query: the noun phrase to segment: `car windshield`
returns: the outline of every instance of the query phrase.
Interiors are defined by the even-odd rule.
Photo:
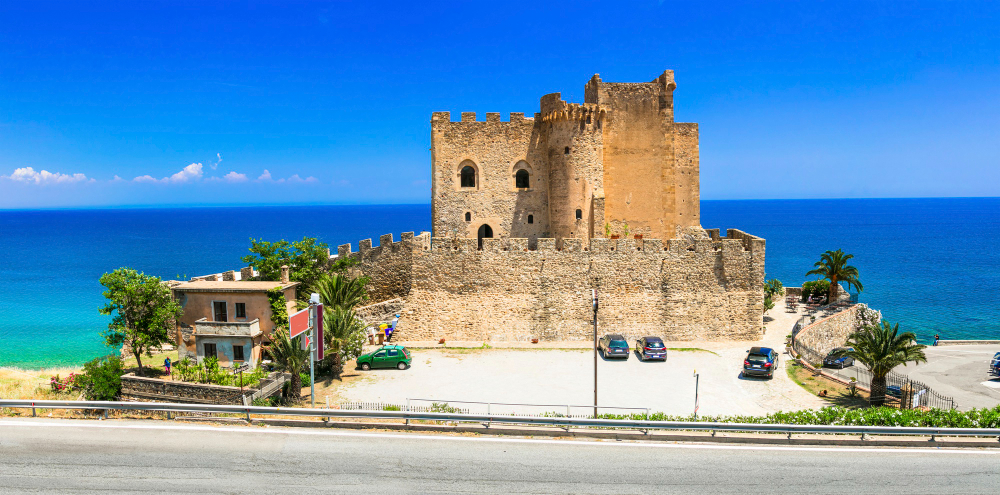
[[[767,357],[762,355],[749,355],[746,360],[753,364],[762,364],[767,362]]]
[[[612,342],[608,345],[611,347],[618,348],[624,348],[628,347],[627,342],[623,341],[610,341]]]
[[[647,341],[645,345],[646,347],[654,349],[660,349],[664,348],[664,344],[662,342],[658,341]]]

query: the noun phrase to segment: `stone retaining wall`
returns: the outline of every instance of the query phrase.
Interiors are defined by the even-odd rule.
[[[121,377],[123,401],[196,403],[201,404],[224,404],[243,405],[242,398],[244,394],[250,395],[258,390],[244,386],[242,392],[240,387],[224,386],[166,380],[136,376],[130,373]]]
[[[819,320],[801,329],[794,338],[793,347],[797,353],[810,363],[820,363],[833,348],[843,346],[849,335],[857,330],[859,312],[866,306],[859,304],[855,304],[831,316]]]

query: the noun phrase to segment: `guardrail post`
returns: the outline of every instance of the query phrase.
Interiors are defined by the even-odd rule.
[[[103,419],[108,419],[108,409],[103,409]]]
[[[492,420],[491,407],[491,403],[487,403],[487,410],[488,420],[485,426],[488,428],[490,427]]]
[[[172,411],[168,410],[166,411],[167,415],[167,419],[169,420],[172,420]]]
[[[406,403],[406,412],[409,413],[410,411],[410,400],[411,399],[407,398]],[[409,425],[409,420],[408,416],[405,420],[404,424],[407,425]]]
[[[33,401],[32,406],[32,416],[35,417],[36,417],[36,411],[35,406]]]

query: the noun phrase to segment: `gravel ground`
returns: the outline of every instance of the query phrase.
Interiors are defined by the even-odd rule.
[[[366,378],[346,383],[335,391],[335,399],[340,401],[377,402],[404,404],[408,398],[413,405],[428,405],[431,400],[468,408],[472,412],[485,411],[486,406],[462,405],[458,401],[544,404],[549,406],[492,406],[492,412],[519,412],[566,411],[566,405],[593,405],[593,353],[588,349],[435,349],[414,349],[414,360],[410,369],[403,371],[393,369],[364,372]],[[787,355],[783,354],[773,379],[743,378],[740,373],[747,349],[753,345],[770,346],[784,353],[784,339],[800,314],[786,312],[782,301],[768,314],[774,319],[766,323],[768,329],[764,338],[757,342],[667,342],[671,348],[696,348],[704,350],[670,350],[667,362],[640,362],[633,353],[628,360],[598,360],[599,406],[609,407],[601,412],[612,412],[612,407],[647,409],[677,415],[689,415],[694,411],[695,369],[699,374],[700,415],[740,414],[759,415],[776,411],[822,407],[825,403],[789,380],[784,368]],[[572,408],[572,414],[586,414],[589,408]]]

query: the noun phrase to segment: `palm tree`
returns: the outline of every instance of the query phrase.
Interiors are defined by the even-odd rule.
[[[331,309],[336,307],[350,309],[360,305],[369,299],[365,288],[369,280],[364,277],[352,278],[340,273],[334,274],[325,274],[312,285],[310,292],[318,293],[325,307]]]
[[[302,380],[300,374],[305,368],[308,363],[310,351],[302,349],[299,341],[291,339],[287,330],[281,329],[271,334],[271,345],[267,350],[277,367],[283,371],[291,374],[291,382],[289,390],[289,399],[296,401],[301,399]]]
[[[353,310],[334,306],[333,310],[324,311],[324,344],[329,353],[328,358],[332,359],[332,368],[334,377],[339,377],[343,369],[343,359],[354,359],[360,351],[360,346],[356,349],[352,348],[352,338],[357,334],[363,334],[366,325],[356,315]]]
[[[886,375],[898,365],[905,365],[909,362],[919,363],[928,361],[923,351],[926,346],[917,344],[915,335],[911,332],[899,333],[899,324],[891,325],[886,321],[882,321],[880,325],[866,325],[850,335],[844,347],[834,353],[838,357],[848,356],[865,365],[872,372],[870,397],[872,405],[879,406],[884,404],[886,392]]]
[[[854,257],[852,254],[846,254],[840,248],[836,251],[828,250],[821,255],[821,259],[814,264],[815,268],[807,273],[806,276],[814,275],[818,275],[829,280],[830,284],[827,301],[832,303],[839,282],[843,282],[847,283],[848,287],[854,286],[859,292],[863,290],[863,286],[858,279],[858,271],[856,267],[848,265],[847,262]]]

